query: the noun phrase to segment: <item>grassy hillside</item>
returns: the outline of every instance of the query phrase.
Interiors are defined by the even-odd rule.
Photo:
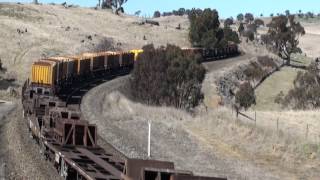
[[[282,91],[285,95],[287,94],[289,90],[293,88],[293,83],[295,79],[298,72],[303,70],[290,67],[283,67],[280,71],[276,72],[267,79],[255,90],[257,103],[253,108],[254,110],[265,111],[278,111],[282,110],[280,105],[276,103],[275,104],[275,99],[278,94]],[[306,57],[302,55],[296,55],[298,54],[292,56],[292,64],[300,66],[303,65],[308,66],[313,58]]]
[[[86,8],[65,8],[60,5],[35,5],[29,4],[21,5],[0,3],[0,42],[0,57],[9,71],[15,71],[20,82],[24,80],[28,75],[31,63],[41,57],[60,54],[69,54],[87,51],[94,48],[101,40],[106,39],[112,41],[117,48],[125,49],[141,48],[144,44],[153,43],[157,46],[169,43],[175,44],[181,46],[189,46],[187,30],[189,25],[186,17],[165,17],[157,19],[160,23],[160,26],[153,26],[148,24],[138,25],[143,19],[137,17],[125,15],[118,16],[107,10],[97,10]],[[174,29],[181,23],[182,30]]]

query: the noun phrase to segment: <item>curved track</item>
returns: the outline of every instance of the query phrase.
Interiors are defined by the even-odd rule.
[[[201,177],[193,176],[191,172],[180,172],[175,170],[173,163],[138,159],[129,159],[119,151],[107,142],[103,141],[105,149],[103,149],[96,143],[97,135],[96,126],[88,123],[81,114],[80,106],[82,98],[90,89],[100,84],[120,76],[129,74],[132,68],[126,66],[110,71],[101,71],[90,74],[83,76],[79,76],[73,81],[69,80],[64,82],[61,80],[59,85],[53,87],[42,84],[26,82],[22,89],[22,102],[25,110],[24,114],[34,137],[39,144],[41,149],[41,153],[45,158],[53,163],[60,175],[68,179],[72,179],[81,177],[87,179],[123,179],[128,180],[141,178],[142,171],[147,174],[150,170],[144,168],[152,168],[152,171],[159,173],[168,173],[167,170],[170,170],[171,176],[179,179],[179,176],[183,174],[193,179],[198,178],[202,179]],[[217,58],[226,58],[228,55],[225,55]],[[152,180],[150,178],[144,177],[145,180]]]

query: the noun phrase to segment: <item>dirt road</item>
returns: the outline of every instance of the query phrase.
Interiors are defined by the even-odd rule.
[[[39,155],[39,148],[35,141],[31,138],[28,130],[26,121],[22,117],[22,108],[19,100],[12,102],[0,103],[0,113],[3,117],[0,121],[0,168],[3,167],[2,172],[4,172],[7,179],[42,179],[59,180],[60,178],[55,169]]]
[[[7,120],[5,118],[8,114],[15,106],[16,105],[12,102],[4,101],[0,100],[0,179],[5,179],[6,177],[6,173],[5,168],[6,170],[6,164],[8,164],[8,160],[6,156],[7,152],[5,148],[6,145],[5,140],[3,137],[5,133],[5,125],[7,122]]]

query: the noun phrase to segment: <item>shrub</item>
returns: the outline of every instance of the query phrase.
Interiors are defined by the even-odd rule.
[[[267,56],[258,56],[258,57],[257,59],[260,64],[265,67],[277,68],[278,66],[274,61],[273,59]]]
[[[248,66],[246,70],[245,69],[244,73],[246,76],[248,80],[254,80],[263,78],[266,74],[266,73],[257,62],[251,62]]]
[[[243,33],[243,36],[246,37],[251,41],[255,40],[254,39],[254,32],[249,30],[245,30]]]
[[[246,26],[248,31],[250,31],[254,33],[257,33],[257,24],[253,23],[251,24],[249,24]]]
[[[237,15],[237,19],[240,23],[241,22],[244,20],[244,15],[241,13]]]
[[[234,21],[232,17],[228,18],[224,21],[224,26],[227,27],[232,26],[230,25],[234,24]]]
[[[102,9],[111,9],[112,7],[112,2],[110,1],[102,1],[102,6],[101,4]]]
[[[242,35],[244,31],[245,30],[244,25],[243,23],[240,23],[238,30],[239,34]]]
[[[175,28],[178,30],[181,30],[181,24],[177,24],[179,25]]]
[[[117,48],[114,46],[114,42],[112,38],[104,38],[102,39],[94,46],[89,50],[95,52],[108,51],[115,50],[119,50],[119,48]]]
[[[174,10],[171,12],[165,12],[161,15],[164,16],[171,16],[173,15],[178,16],[189,15],[189,14],[191,10],[189,9],[186,10],[185,8],[179,8],[178,10]]]
[[[171,12],[163,12],[162,16],[170,16],[174,14]]]
[[[319,108],[320,106],[320,75],[319,64],[315,62],[309,66],[307,71],[305,72],[298,72],[296,79],[294,81],[294,88],[290,90],[286,96],[285,97],[282,103],[283,105],[288,107],[289,106],[293,107],[295,109],[306,109]]]
[[[225,27],[223,30],[224,34],[224,38],[227,42],[229,41],[239,44],[240,42],[240,40],[238,34],[229,27]]]
[[[193,9],[192,10],[189,16],[190,24],[190,29],[189,36],[190,40],[194,47],[195,46],[201,46],[207,48],[212,48],[216,47],[219,42],[223,38],[217,36],[217,32],[220,28],[219,27],[220,25],[218,13],[216,10],[206,9],[204,11]]]
[[[244,82],[246,83],[241,84],[238,91],[237,92],[235,96],[236,103],[240,106],[240,108],[248,109],[251,105],[256,103],[256,99],[253,87],[251,85],[249,82]]]
[[[153,17],[155,18],[159,18],[161,15],[162,14],[158,11],[155,11]]]
[[[261,41],[268,46],[269,45],[270,45],[272,41],[269,35],[265,34],[262,34],[261,37]]]
[[[190,25],[189,38],[192,45],[196,47],[213,48],[219,47],[223,47],[227,44],[228,40],[235,41],[235,43],[239,43],[235,35],[231,29],[225,29],[229,32],[224,32],[224,29],[220,28],[220,24],[218,12],[216,10],[212,10],[208,8],[209,9],[204,9],[203,11],[198,9],[192,9],[189,15]],[[224,35],[227,34],[227,36]]]
[[[180,8],[178,11],[178,14],[176,15],[183,16],[186,12],[187,11],[183,8]]]
[[[253,22],[254,18],[253,14],[249,13],[246,13],[244,17],[246,22],[246,23],[250,23]]]
[[[141,10],[136,11],[135,14],[134,12],[135,16],[140,16],[141,12]]]
[[[282,104],[284,100],[284,95],[283,91],[280,91],[280,92],[275,98],[274,102],[278,104]]]
[[[162,47],[155,49],[153,45],[148,45],[143,47],[144,53],[140,55],[132,74],[131,86],[133,96],[139,100],[149,104],[174,106],[178,108],[189,109],[193,108],[201,102],[203,98],[201,91],[201,86],[205,73],[205,68],[198,62],[201,62],[200,56],[190,54],[186,54],[178,47],[169,44],[166,48]]]

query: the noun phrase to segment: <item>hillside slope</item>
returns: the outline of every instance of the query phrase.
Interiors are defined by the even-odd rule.
[[[23,5],[13,4],[2,4],[0,6],[0,39],[2,43],[0,43],[0,57],[9,71],[15,71],[20,82],[24,80],[30,71],[30,66],[32,62],[42,57],[60,54],[63,55],[81,52],[91,50],[102,40],[106,38],[113,41],[116,48],[120,48],[125,50],[139,48],[148,43],[153,43],[157,46],[169,43],[175,44],[181,46],[189,46],[187,35],[188,21],[186,17],[171,17],[159,18],[160,26],[153,26],[148,24],[142,25],[137,24],[143,19],[137,17],[125,15],[117,16],[106,10],[97,10],[86,8],[69,8],[67,9],[60,5],[37,5],[27,4]],[[176,30],[177,24],[181,24],[182,30]]]
[[[320,41],[320,29],[319,31],[320,26],[320,22],[316,22],[312,23],[303,22],[302,25],[304,26],[306,33],[305,35],[301,37],[300,44],[300,46],[305,54],[309,57],[315,58],[320,56],[320,46],[318,45]]]
[[[21,116],[22,112],[21,101],[18,96],[11,96],[10,86],[15,88],[21,86],[24,81],[29,77],[32,62],[42,57],[57,55],[66,55],[93,50],[101,41],[108,40],[115,48],[125,50],[139,48],[148,43],[153,43],[157,46],[169,43],[175,44],[181,46],[189,46],[187,35],[188,20],[184,17],[173,17],[159,18],[160,26],[143,25],[139,25],[141,18],[124,15],[117,16],[106,10],[97,10],[86,8],[65,8],[59,5],[46,5],[16,4],[0,3],[0,58],[9,75],[17,77],[18,81],[13,83],[1,79],[5,75],[0,71],[0,99],[4,99],[15,103],[18,106],[9,114],[5,111],[1,114],[4,118],[0,120],[0,173],[5,164],[4,172],[9,179],[61,179],[53,167],[39,156],[39,150],[37,145],[29,136],[26,122]],[[175,27],[180,23],[183,30],[176,30]]]

